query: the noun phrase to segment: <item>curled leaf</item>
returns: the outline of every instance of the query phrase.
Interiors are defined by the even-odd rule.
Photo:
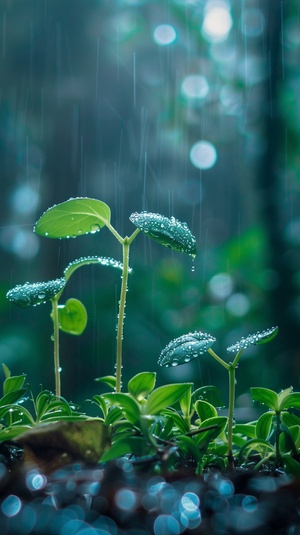
[[[31,283],[27,282],[22,285],[18,285],[12,289],[7,292],[6,296],[10,301],[19,306],[23,308],[29,306],[35,306],[46,302],[46,301],[51,299],[62,290],[66,283],[65,277],[45,282]]]
[[[82,257],[73,261],[65,268],[64,273],[66,280],[69,280],[70,276],[73,274],[76,269],[85,265],[92,264],[96,264],[115,268],[123,270],[123,264],[115,259],[108,257],[89,256],[85,257]],[[129,268],[129,273],[131,273],[133,269]]]
[[[195,257],[196,254],[196,239],[191,233],[186,223],[179,221],[173,217],[168,218],[159,214],[146,212],[144,212],[131,214],[130,221],[150,237],[163,245],[183,253],[187,253]]]
[[[234,344],[228,347],[227,350],[229,352],[236,352],[247,348],[252,345],[257,345],[269,342],[271,340],[277,335],[278,331],[278,327],[273,327],[260,332],[258,332],[252,335],[250,335],[245,338],[243,338]]]
[[[212,346],[216,339],[209,334],[196,331],[196,332],[183,335],[169,343],[161,353],[158,363],[162,366],[175,366],[186,363],[204,353]]]

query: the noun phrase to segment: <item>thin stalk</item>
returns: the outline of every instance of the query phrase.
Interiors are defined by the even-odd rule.
[[[117,328],[117,338],[116,361],[116,385],[115,392],[121,392],[121,388],[122,368],[122,357],[123,335],[124,319],[125,315],[126,299],[127,286],[129,269],[129,254],[130,246],[133,241],[137,235],[140,231],[140,229],[135,230],[130,237],[126,237],[122,239],[114,228],[110,226],[108,227],[122,245],[123,253],[123,269],[122,280],[119,304],[119,308]]]
[[[59,351],[59,332],[58,309],[58,300],[56,295],[52,300],[52,316],[54,327],[53,335],[54,349],[54,361],[55,383],[55,392],[57,397],[61,397],[61,387],[60,374]]]
[[[229,376],[229,394],[228,417],[228,456],[229,470],[234,470],[233,447],[232,437],[233,435],[234,410],[235,402],[235,368],[232,363],[228,368]]]
[[[227,363],[222,359],[210,348],[207,350],[210,355],[218,362],[229,371],[229,367],[230,367],[228,363]]]
[[[124,318],[126,303],[127,282],[128,280],[129,254],[130,244],[129,239],[125,237],[122,244],[123,248],[123,271],[121,289],[119,305],[119,310],[117,328],[117,338],[116,361],[116,392],[121,392],[122,361],[122,348],[123,334]]]

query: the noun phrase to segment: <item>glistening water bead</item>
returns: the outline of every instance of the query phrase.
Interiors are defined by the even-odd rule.
[[[138,227],[141,231],[145,232],[148,236],[162,244],[182,253],[187,253],[192,256],[196,256],[196,239],[191,233],[186,223],[179,221],[173,217],[169,218],[156,213],[144,212],[139,213],[135,212],[129,218],[132,223]]]
[[[175,366],[186,363],[206,352],[213,344],[216,339],[209,334],[196,331],[196,332],[183,335],[169,343],[161,353],[158,362],[159,365],[168,367],[171,366]]]

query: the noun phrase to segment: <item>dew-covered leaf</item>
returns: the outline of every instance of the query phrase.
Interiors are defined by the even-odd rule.
[[[115,259],[108,257],[89,256],[87,257],[82,257],[71,262],[64,270],[64,275],[67,282],[72,274],[79,268],[85,265],[94,264],[111,267],[119,269],[123,271],[123,264]],[[129,268],[129,273],[131,273],[133,269]]]
[[[187,253],[193,256],[196,256],[196,239],[191,233],[186,223],[179,221],[173,217],[168,218],[159,214],[147,212],[143,212],[139,213],[133,213],[129,218],[131,222],[147,235],[161,244],[183,253]]]
[[[88,198],[79,197],[73,198],[49,208],[41,217],[35,225],[34,230],[37,234],[51,238],[64,238],[75,237],[99,231],[102,227],[110,223],[110,210],[109,206],[100,200]]]
[[[128,385],[128,389],[129,393],[139,400],[147,395],[154,389],[156,380],[156,372],[141,372],[129,380]]]
[[[158,362],[159,365],[168,367],[171,366],[175,366],[186,363],[204,353],[212,346],[216,339],[209,334],[196,331],[196,332],[183,335],[178,338],[173,340],[165,347],[160,356]]]
[[[300,393],[298,392],[293,392],[287,395],[286,395],[282,401],[279,399],[280,404],[279,409],[282,410],[293,408],[300,409]]]
[[[252,345],[257,345],[269,342],[277,335],[278,331],[278,327],[273,327],[260,332],[256,333],[243,338],[234,344],[228,347],[227,350],[229,352],[236,352],[247,348]]]
[[[63,331],[73,335],[81,335],[85,329],[87,324],[87,312],[85,307],[82,302],[75,298],[71,298],[66,301],[65,305],[58,305],[58,314],[59,328]]]
[[[45,282],[31,283],[27,282],[22,285],[18,285],[12,289],[7,292],[6,296],[10,301],[19,306],[23,308],[30,306],[34,306],[45,303],[56,295],[64,288],[66,282],[65,277]]]

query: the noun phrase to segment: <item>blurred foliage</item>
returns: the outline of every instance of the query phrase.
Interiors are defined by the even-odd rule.
[[[31,233],[35,222],[45,209],[72,196],[84,195],[100,199],[112,206],[112,222],[122,235],[133,231],[128,218],[133,211],[149,210],[186,221],[197,238],[198,256],[194,262],[139,237],[133,246],[125,331],[124,380],[143,369],[156,370],[160,349],[173,338],[193,329],[208,331],[220,341],[219,353],[235,339],[274,324],[280,325],[277,343],[257,354],[251,350],[237,389],[242,393],[252,384],[278,389],[292,383],[299,388],[300,261],[299,142],[300,31],[298,1],[265,0],[174,0],[167,2],[136,0],[26,0],[2,0],[0,7],[0,157],[2,185],[0,243],[1,252],[0,299],[1,322],[0,341],[1,359],[17,374],[26,372],[31,382],[51,389],[52,373],[51,321],[47,310],[17,310],[6,301],[5,292],[15,284],[53,279],[77,256],[100,254],[119,258],[121,252],[108,235],[59,242],[44,240]],[[100,273],[95,267],[88,267],[71,282],[70,294],[86,303],[89,319],[87,330],[78,340],[62,334],[62,382],[66,397],[75,399],[98,392],[93,377],[112,373],[119,274]],[[205,384],[214,381],[221,386],[223,379],[213,364],[203,362],[186,366],[186,379]],[[158,382],[180,379],[176,370],[159,371]],[[159,34],[160,25],[168,25],[163,34]]]

